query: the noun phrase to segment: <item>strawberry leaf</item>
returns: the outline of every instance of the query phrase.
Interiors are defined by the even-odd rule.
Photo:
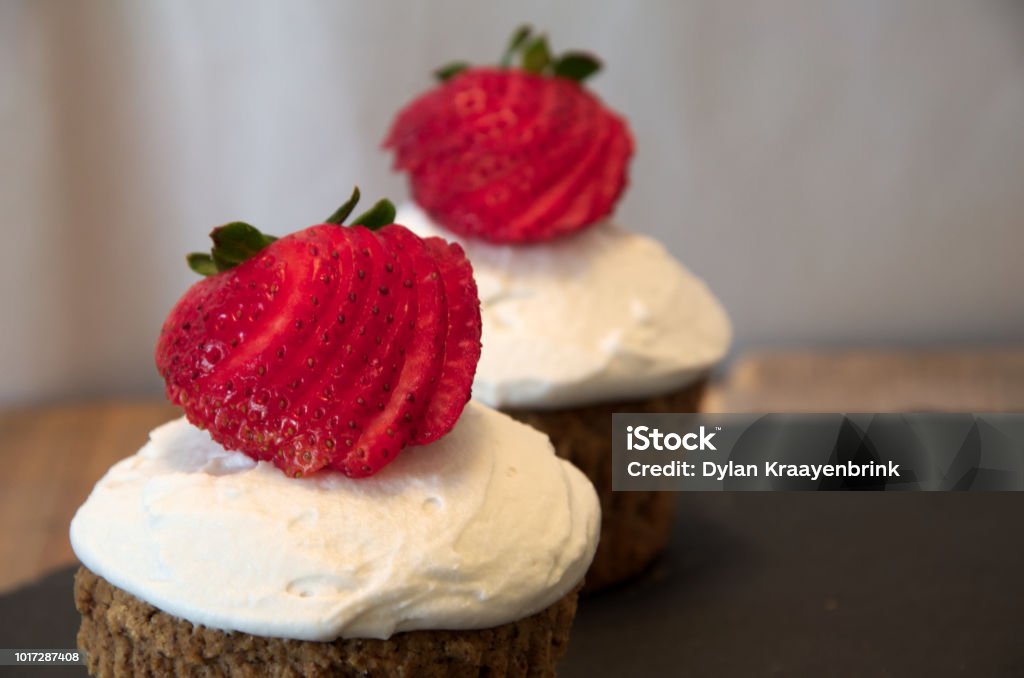
[[[245,261],[276,240],[274,236],[267,236],[254,227],[244,222],[232,222],[212,230],[210,236],[214,243],[211,255],[220,270],[227,270]]]
[[[264,234],[254,227],[244,222],[232,222],[216,228],[209,234],[214,244],[209,254],[201,253],[194,253],[187,255],[187,262],[192,270],[205,276],[211,276],[234,267],[251,258],[268,245],[275,241],[276,237]]]
[[[394,205],[388,199],[381,199],[375,205],[365,212],[352,220],[350,226],[361,225],[372,231],[375,231],[383,227],[394,223],[396,212]]]
[[[216,275],[219,271],[215,262],[210,254],[197,252],[188,254],[186,258],[190,269],[199,274],[205,277]]]
[[[361,225],[371,230],[376,230],[386,225],[393,224],[396,213],[394,205],[388,199],[381,199],[368,210],[350,221],[349,226]],[[338,209],[325,223],[332,223],[342,226],[360,199],[360,191],[356,186],[349,200]]]
[[[602,65],[600,61],[591,55],[583,52],[566,52],[554,63],[553,72],[555,76],[567,78],[579,82],[583,81],[601,69]]]
[[[341,206],[329,217],[324,221],[327,223],[342,225],[344,221],[352,211],[360,199],[360,192],[358,186],[355,186],[349,199]]]
[[[527,45],[523,52],[522,63],[522,67],[525,71],[541,75],[551,62],[551,57],[546,36],[541,35]]]
[[[532,30],[531,25],[525,24],[519,27],[513,34],[500,61],[501,67],[507,67],[511,65],[515,53],[520,50],[531,34]]]
[[[470,67],[469,62],[457,61],[446,65],[438,69],[434,73],[434,75],[439,81],[444,82]]]

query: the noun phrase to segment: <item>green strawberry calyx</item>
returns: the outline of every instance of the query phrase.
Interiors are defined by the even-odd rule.
[[[209,235],[214,244],[209,253],[195,252],[188,254],[186,258],[189,267],[196,273],[208,277],[230,269],[253,257],[264,248],[279,239],[275,236],[265,234],[255,227],[245,222],[237,221],[214,228]],[[396,210],[393,204],[387,199],[381,199],[368,210],[351,220],[348,226],[362,226],[370,230],[375,231],[394,222]],[[360,200],[360,191],[356,185],[349,199],[323,222],[342,226]]]
[[[582,51],[569,51],[557,56],[551,53],[546,34],[533,35],[532,26],[522,25],[513,33],[499,62],[501,68],[511,68],[518,55],[520,69],[531,73],[565,78],[581,83],[601,69],[602,63],[593,55]],[[434,74],[437,79],[444,82],[472,66],[466,61],[456,61],[435,70]]]

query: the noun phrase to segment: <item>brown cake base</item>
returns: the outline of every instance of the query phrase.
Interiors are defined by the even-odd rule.
[[[83,620],[77,638],[79,647],[86,653],[88,673],[102,677],[188,676],[192,677],[251,676],[295,677],[360,676],[440,677],[445,676],[554,676],[556,664],[565,652],[576,607],[577,589],[535,615],[490,629],[457,631],[414,631],[397,634],[389,639],[340,639],[329,643],[261,637],[200,627],[161,611],[121,590],[82,566],[75,576],[75,602]]]
[[[626,401],[559,410],[505,410],[507,414],[549,435],[559,456],[572,462],[593,482],[598,494],[602,511],[601,537],[593,564],[587,574],[583,592],[592,592],[625,580],[643,571],[667,544],[672,524],[674,495],[666,492],[612,492],[611,415],[616,412],[698,412],[707,379],[702,379],[678,391],[663,396],[634,401]]]

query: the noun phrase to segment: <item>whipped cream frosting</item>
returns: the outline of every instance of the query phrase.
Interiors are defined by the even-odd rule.
[[[304,640],[330,640],[339,637],[386,638],[396,632],[420,629],[467,629],[491,627],[526,617],[554,603],[581,581],[595,553],[601,513],[593,486],[574,466],[556,457],[547,437],[485,406],[470,402],[452,432],[429,446],[408,449],[378,474],[364,480],[326,471],[303,479],[290,479],[275,467],[223,448],[182,418],[153,430],[141,451],[110,468],[71,522],[71,546],[84,565],[113,584],[171,614],[213,628]]]
[[[722,307],[703,282],[687,270],[656,240],[627,231],[607,220],[570,237],[535,245],[496,245],[477,240],[461,239],[438,225],[418,206],[409,202],[401,207],[395,220],[424,237],[435,235],[460,242],[473,265],[480,296],[483,320],[482,353],[473,388],[473,397],[494,407],[560,408],[659,395],[692,383],[724,357],[731,339],[731,325]]]

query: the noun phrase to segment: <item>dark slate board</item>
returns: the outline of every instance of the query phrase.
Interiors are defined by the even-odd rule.
[[[560,673],[563,677],[684,675],[690,677],[766,676],[1024,676],[1024,494],[774,493],[680,495],[678,523],[668,552],[643,576],[629,584],[582,601],[568,655]],[[78,620],[72,602],[72,569],[66,569],[0,598],[0,647],[73,647]],[[24,668],[23,676],[84,676],[81,668]]]

